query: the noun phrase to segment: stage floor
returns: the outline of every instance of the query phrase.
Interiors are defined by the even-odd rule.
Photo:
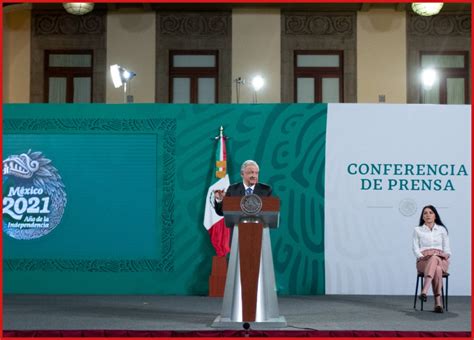
[[[222,299],[198,296],[144,296],[36,295],[3,295],[3,330],[194,330],[216,330],[209,326],[220,313]],[[430,295],[423,311],[413,310],[413,296],[354,296],[330,295],[328,296],[293,296],[279,297],[280,314],[286,318],[289,327],[280,330],[314,329],[319,330],[347,330],[450,331],[471,331],[471,297],[449,296],[449,311],[442,314],[432,313],[433,301]],[[421,307],[418,301],[417,308]]]

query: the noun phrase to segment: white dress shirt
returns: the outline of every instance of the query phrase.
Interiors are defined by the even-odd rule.
[[[446,228],[435,224],[431,230],[428,226],[424,225],[415,227],[413,235],[413,251],[417,259],[423,257],[422,251],[429,249],[437,249],[441,250],[450,256],[451,256],[451,251],[450,247],[448,234]]]
[[[255,188],[255,184],[252,186],[248,186],[244,183],[243,182],[245,189],[246,192],[248,188],[251,188],[252,190],[252,194],[254,192]]]

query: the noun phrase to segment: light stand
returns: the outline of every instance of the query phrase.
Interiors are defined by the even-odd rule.
[[[252,97],[252,101],[255,105],[258,101],[257,92],[263,87],[265,82],[263,78],[259,75],[257,75],[251,80],[250,85],[253,90]],[[239,104],[240,102],[240,93],[241,85],[245,85],[246,84],[246,80],[240,77],[237,78],[233,80],[236,84],[236,103]]]
[[[258,102],[257,97],[257,93],[264,85],[264,79],[259,75],[258,75],[253,78],[251,83],[254,90],[253,97],[253,103],[255,104]]]
[[[110,66],[110,70],[113,83],[116,89],[123,86],[123,99],[124,103],[133,103],[133,95],[128,94],[131,89],[131,80],[136,76],[135,72],[127,70],[127,69],[119,65],[115,64]],[[128,88],[127,86],[128,83]]]
[[[131,83],[131,79],[128,80],[128,81],[124,83],[124,103],[133,103],[134,101],[134,97],[131,93],[132,89]],[[128,83],[128,88],[127,86]]]
[[[123,97],[124,103],[127,103],[127,82],[124,82],[123,87]]]
[[[240,102],[240,87],[241,85],[245,85],[245,79],[242,79],[243,78],[239,77],[234,80],[235,84],[236,82],[236,101],[238,105]]]

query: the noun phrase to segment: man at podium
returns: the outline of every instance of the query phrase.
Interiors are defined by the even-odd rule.
[[[286,327],[286,319],[279,315],[269,229],[269,225],[262,220],[247,225],[242,216],[233,226],[226,223],[227,227],[233,227],[231,247],[221,315],[217,317],[212,326],[217,327],[234,328],[241,329],[243,322],[249,322],[252,328]],[[272,195],[272,188],[268,185],[258,182],[259,176],[259,166],[254,160],[246,160],[241,167],[242,182],[230,185],[226,190],[214,190],[215,204],[215,210],[217,214],[223,216],[227,214],[224,202],[227,197],[241,197],[246,196],[250,199],[256,195],[262,198],[270,199]],[[260,245],[260,238],[253,238],[259,240],[256,244],[251,242],[239,244],[239,238],[242,243],[242,237],[248,241],[248,227],[252,229],[258,225],[264,229],[260,232],[261,240],[260,263],[250,268],[241,264],[244,258],[248,259],[248,245],[253,244],[250,249],[257,249]],[[256,300],[254,295],[249,301],[248,279],[249,271],[258,275],[256,290]],[[274,227],[278,227],[278,217],[269,223]],[[272,199],[278,201],[278,211],[273,212],[274,216],[279,216],[279,201],[277,197]],[[246,251],[241,254],[244,249],[242,245],[246,245]]]
[[[222,203],[224,195],[229,196],[241,196],[253,194],[263,197],[271,196],[272,192],[272,188],[267,185],[262,183],[258,183],[259,173],[259,166],[255,161],[251,160],[247,160],[242,164],[240,173],[243,180],[243,182],[233,184],[229,186],[226,192],[223,190],[216,190],[214,193],[216,202],[215,203],[215,210],[218,215],[223,216]]]

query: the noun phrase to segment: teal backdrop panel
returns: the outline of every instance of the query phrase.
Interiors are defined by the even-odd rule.
[[[66,212],[58,229],[43,237],[31,240],[16,240],[7,236],[4,241],[4,252],[13,258],[23,258],[27,253],[29,258],[56,258],[69,259],[88,258],[92,259],[155,258],[160,254],[161,247],[160,242],[161,220],[156,218],[156,212],[162,204],[157,196],[157,178],[161,173],[156,138],[152,135],[123,135],[119,134],[107,135],[55,135],[31,134],[17,135],[5,134],[4,139],[4,156],[25,153],[25,145],[35,151],[42,151],[44,155],[54,155],[54,166],[59,169],[63,182],[67,183],[66,192],[69,193]]]
[[[281,213],[280,228],[271,232],[278,294],[324,294],[324,177],[327,104],[265,104],[249,105],[91,104],[58,105],[44,104],[4,104],[3,157],[40,150],[57,169],[62,177],[67,195],[67,204],[60,224],[48,234],[33,240],[17,240],[3,233],[4,293],[41,294],[156,294],[207,295],[213,249],[202,223],[207,189],[212,181],[216,145],[213,139],[222,124],[227,137],[228,172],[232,182],[240,181],[240,166],[243,161],[254,158],[260,165],[260,180],[273,186],[274,195],[281,198]]]

